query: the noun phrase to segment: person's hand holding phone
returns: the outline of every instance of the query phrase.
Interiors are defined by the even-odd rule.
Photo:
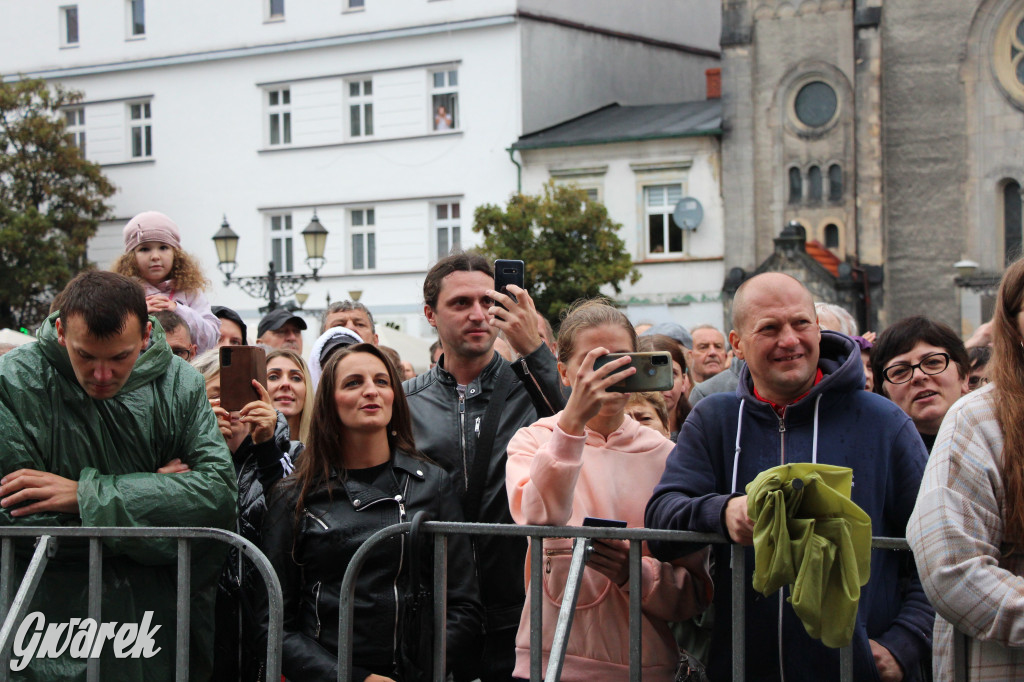
[[[632,359],[628,356],[620,357],[595,370],[594,363],[597,358],[609,353],[608,349],[599,346],[586,354],[578,370],[572,388],[572,393],[559,419],[558,425],[566,433],[572,435],[583,435],[585,425],[599,413],[604,403],[610,400],[621,400],[624,394],[609,391],[610,386],[635,373],[637,368],[629,366]]]
[[[254,444],[266,442],[274,436],[277,420],[277,414],[271,403],[271,398],[268,391],[254,378],[251,384],[261,398],[245,405],[239,413],[239,422],[248,425],[248,430]]]
[[[505,337],[514,350],[521,356],[528,355],[539,348],[543,341],[539,333],[536,309],[534,303],[526,290],[514,284],[509,284],[506,288],[515,298],[494,290],[486,291],[496,304],[488,309],[488,323],[505,333]]]

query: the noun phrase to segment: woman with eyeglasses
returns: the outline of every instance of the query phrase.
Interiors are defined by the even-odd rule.
[[[949,326],[922,316],[912,316],[896,322],[879,335],[872,349],[871,360],[876,392],[891,399],[912,419],[927,448],[931,450],[943,419],[954,402],[967,393],[970,364],[967,352],[960,338]]]
[[[1024,522],[1024,298],[1024,260],[1019,260],[1006,269],[999,291],[992,330],[993,356],[989,367],[992,382],[969,394],[948,412],[925,470],[915,509],[908,522],[907,535],[925,592],[937,612],[934,633],[934,680],[954,680],[954,633],[967,635],[966,657],[968,680],[1024,680]]]

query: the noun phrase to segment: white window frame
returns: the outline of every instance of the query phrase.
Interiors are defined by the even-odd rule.
[[[358,12],[367,10],[365,0],[343,0],[343,12]]]
[[[293,274],[295,257],[294,249],[295,243],[293,225],[293,217],[291,213],[282,213],[267,215],[268,257],[267,262],[273,263],[278,274]]]
[[[373,111],[373,80],[371,76],[345,81],[347,100],[348,124],[348,134],[350,139],[359,139],[372,138],[374,134]]]
[[[79,149],[82,157],[84,158],[86,154],[86,141],[85,110],[85,106],[74,106],[63,109],[66,123],[66,133],[71,144]]]
[[[126,0],[126,40],[137,40],[146,38],[145,19],[145,0]],[[141,32],[135,32],[135,19],[136,7],[141,15]]]
[[[429,71],[430,99],[430,129],[435,132],[446,132],[450,130],[459,130],[461,126],[461,115],[459,110],[458,85],[458,67]],[[447,128],[439,128],[438,107],[443,102],[446,106],[446,112],[451,120],[451,125]]]
[[[351,252],[348,260],[351,272],[373,271],[377,269],[376,244],[375,206],[349,209],[349,228]]]
[[[265,21],[270,22],[284,21],[285,17],[285,0],[264,0],[265,16]],[[280,4],[280,11],[275,13],[274,9],[275,2]]]
[[[151,99],[128,102],[126,106],[126,111],[128,119],[128,147],[130,159],[149,159],[153,157],[152,146],[152,126]],[[137,129],[139,133],[140,150],[136,155],[135,137]],[[139,107],[139,115],[137,118],[135,107]]]
[[[665,181],[644,183],[642,197],[643,233],[645,257],[649,259],[663,259],[683,257],[689,254],[689,240],[687,231],[677,227],[681,234],[680,250],[670,250],[671,235],[670,231],[674,221],[672,214],[677,201],[685,196],[686,187],[684,182]],[[662,216],[662,242],[665,250],[659,252],[652,251],[651,228],[651,219],[655,216]],[[678,187],[678,196],[671,190]],[[657,199],[658,203],[652,204],[652,199]],[[659,196],[654,196],[655,191],[659,191]]]
[[[80,24],[78,10],[78,5],[64,5],[59,8],[59,38],[61,47],[78,47],[80,43]],[[73,14],[74,20],[73,24],[74,30],[74,41],[71,40],[70,30],[72,25],[68,18]]]
[[[432,230],[431,228],[432,243],[435,253],[435,257],[439,259],[448,255],[455,249],[461,248],[461,208],[460,201],[439,201],[431,204]],[[447,248],[442,249],[441,245],[442,231],[444,232],[444,238]],[[443,212],[445,217],[440,217]]]
[[[266,108],[267,114],[266,119],[267,129],[266,138],[268,146],[275,147],[288,146],[292,144],[290,86],[279,86],[266,91]],[[278,126],[278,140],[274,142],[274,125],[276,121]]]

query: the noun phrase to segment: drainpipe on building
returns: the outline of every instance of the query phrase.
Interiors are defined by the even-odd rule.
[[[510,147],[505,151],[508,151],[511,162],[517,167],[517,193],[522,194],[522,189],[521,181],[522,169],[521,164],[514,159],[515,148]]]

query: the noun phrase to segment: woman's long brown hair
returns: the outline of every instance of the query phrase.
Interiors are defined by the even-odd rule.
[[[397,449],[419,458],[425,459],[415,451],[410,412],[397,371],[377,347],[367,343],[347,347],[335,352],[327,362],[317,389],[308,439],[305,445],[305,449],[299,457],[295,473],[290,478],[291,484],[299,487],[295,511],[298,519],[304,511],[306,496],[319,485],[327,485],[329,495],[331,491],[329,483],[332,467],[344,475],[344,463],[347,446],[346,427],[342,424],[334,398],[337,379],[337,367],[343,359],[357,353],[367,353],[381,360],[387,370],[394,396],[391,419],[386,428],[386,435],[391,452]]]
[[[1024,348],[1018,322],[1018,318],[1024,299],[1024,259],[1020,259],[1007,268],[1000,285],[993,322],[993,356],[990,365],[990,374],[998,395],[995,401],[996,414],[1004,436],[1004,442],[1000,468],[1005,492],[1004,537],[1006,542],[1019,546],[1024,539]]]

